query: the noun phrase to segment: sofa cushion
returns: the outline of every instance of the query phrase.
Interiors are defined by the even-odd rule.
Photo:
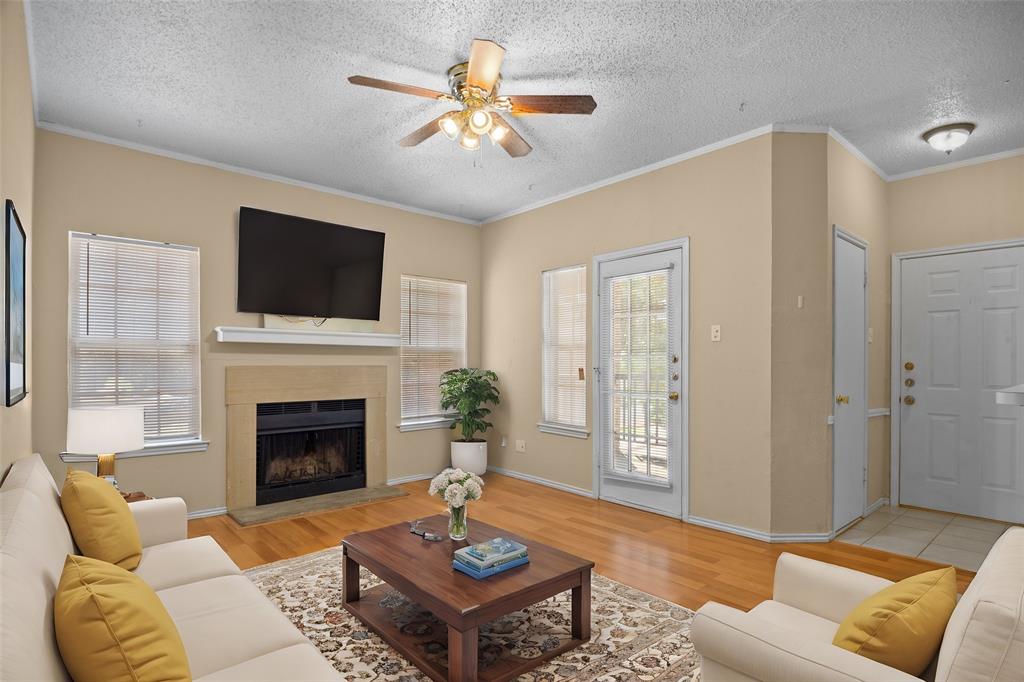
[[[0,489],[0,641],[4,642],[0,662],[0,680],[65,680],[67,674],[58,650],[53,628],[53,598],[66,556],[76,551],[61,510],[56,488],[46,467],[37,454],[14,461]]]
[[[327,680],[333,681],[339,679],[339,675],[313,644],[305,643],[295,644],[218,671],[196,680],[196,682],[277,682],[281,680],[292,682],[319,682]]]
[[[54,600],[54,620],[57,640],[64,663],[75,680],[103,680],[107,682],[191,682],[188,657],[174,624],[154,591],[137,576],[122,568],[101,560],[68,555]]]
[[[196,538],[180,540],[144,548],[139,565],[134,572],[155,590],[160,590],[217,577],[232,575],[241,575],[239,569],[230,558],[210,536],[202,536]]]
[[[157,592],[177,627],[188,653],[193,676],[197,678],[240,664],[248,660],[294,645],[308,642],[283,614],[243,575],[230,575],[164,589]]]
[[[867,598],[842,621],[833,641],[835,645],[912,675],[920,675],[938,651],[944,630],[956,603],[956,570],[948,567],[909,577],[894,584]]]
[[[105,480],[83,471],[68,471],[61,494],[61,506],[76,543],[84,555],[111,563],[132,571],[138,566],[142,550],[141,539],[133,516],[121,494]]]
[[[830,644],[840,624],[773,600],[767,600],[759,604],[750,610],[750,614],[778,626],[794,631],[807,639]]]
[[[1024,669],[1024,527],[1013,527],[1006,531],[995,544],[956,607],[947,625],[938,658],[936,682],[958,681],[971,682],[1020,682]]]

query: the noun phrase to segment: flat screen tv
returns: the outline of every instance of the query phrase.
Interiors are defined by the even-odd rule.
[[[300,316],[379,320],[385,233],[276,213],[248,207],[239,207],[239,230],[237,311]]]

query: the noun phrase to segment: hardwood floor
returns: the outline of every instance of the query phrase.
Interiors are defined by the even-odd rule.
[[[475,518],[595,561],[597,573],[695,610],[710,599],[746,610],[771,597],[774,566],[779,553],[786,551],[896,580],[940,566],[931,562],[839,542],[808,544],[769,544],[495,474],[487,474],[484,498],[470,505],[470,524]],[[335,546],[349,533],[439,513],[445,508],[441,501],[426,494],[426,480],[400,486],[410,493],[407,497],[243,528],[226,515],[189,521],[189,536],[211,535],[242,569]],[[962,593],[974,574],[958,570],[958,587]]]

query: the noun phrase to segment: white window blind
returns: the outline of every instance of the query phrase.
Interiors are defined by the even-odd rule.
[[[73,407],[106,406],[143,406],[145,415],[145,437],[147,445],[200,439],[199,253],[197,248],[72,232],[70,236],[69,261],[69,405]]]
[[[401,417],[403,421],[441,418],[439,382],[442,372],[466,366],[467,288],[466,283],[403,275],[401,279]]]
[[[543,340],[542,385],[543,419],[545,423],[581,427],[586,427],[587,407],[585,374],[587,334],[586,325],[586,269],[583,265],[543,272]]]

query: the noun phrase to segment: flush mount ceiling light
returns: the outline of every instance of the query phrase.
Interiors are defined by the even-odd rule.
[[[975,129],[975,125],[971,123],[953,123],[931,129],[922,134],[922,138],[935,150],[945,152],[947,155],[964,144]]]
[[[499,112],[506,112],[512,115],[533,114],[591,114],[596,107],[596,103],[591,95],[575,95],[497,96],[501,78],[500,69],[505,52],[503,47],[491,41],[474,39],[468,61],[452,66],[448,71],[449,93],[362,76],[351,76],[348,80],[353,84],[382,89],[459,104],[462,108],[441,115],[399,141],[400,146],[410,147],[418,145],[439,131],[469,152],[480,149],[480,138],[487,135],[493,144],[500,145],[510,156],[519,157],[527,154],[533,149],[511,126]]]

